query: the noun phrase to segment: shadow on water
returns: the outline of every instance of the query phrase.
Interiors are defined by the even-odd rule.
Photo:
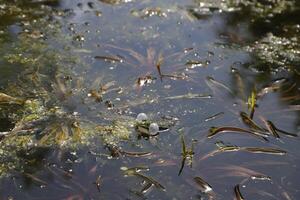
[[[128,1],[122,0],[84,1],[58,0],[40,1],[0,1],[0,135],[0,171],[1,175],[0,199],[235,199],[299,199],[299,169],[299,135],[300,72],[298,68],[300,61],[299,50],[299,3],[295,1],[215,1],[211,0],[199,1],[168,0],[164,1]]]

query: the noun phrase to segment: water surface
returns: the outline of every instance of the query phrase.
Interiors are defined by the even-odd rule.
[[[279,129],[292,134],[299,134],[299,76],[300,72],[299,23],[299,4],[295,1],[262,1],[256,4],[250,1],[235,2],[166,0],[162,1],[124,1],[120,0],[84,1],[72,0],[12,2],[1,0],[0,5],[0,92],[31,101],[29,105],[0,104],[0,132],[8,132],[21,123],[34,125],[17,149],[10,137],[2,139],[1,159],[3,175],[0,192],[1,199],[234,199],[236,195],[234,188],[238,186],[244,199],[299,199],[299,139],[279,132],[279,139],[273,136],[264,121],[269,120]],[[237,127],[252,131],[241,119],[240,112],[251,113],[249,98],[257,93],[253,120],[267,132],[267,140],[240,131],[224,133],[208,138],[211,127]],[[146,113],[152,123],[168,124],[169,129],[154,137],[142,137],[134,127],[138,113]],[[274,153],[239,151],[213,153],[220,145],[227,146],[271,148],[286,151],[283,156]],[[147,168],[138,173],[150,177],[150,181],[139,175],[131,174],[123,169],[135,167]],[[212,191],[205,190],[193,180],[199,176],[212,187]],[[152,152],[146,156],[131,156],[125,152]],[[193,150],[192,154],[183,154],[182,136],[188,150]],[[152,180],[160,183],[163,187],[156,186]],[[112,147],[117,147],[121,152],[116,152]],[[148,183],[154,184],[146,191]],[[252,178],[259,175],[265,178]]]

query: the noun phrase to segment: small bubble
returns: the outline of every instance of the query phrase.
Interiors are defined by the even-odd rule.
[[[157,123],[151,123],[149,127],[149,133],[151,134],[155,134],[159,132],[159,127]]]
[[[144,121],[148,120],[148,116],[144,113],[139,113],[137,116],[136,120],[139,121]]]

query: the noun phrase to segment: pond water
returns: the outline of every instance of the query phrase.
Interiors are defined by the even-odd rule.
[[[300,161],[299,143],[300,123],[300,4],[295,0],[220,1],[212,0],[92,0],[88,1],[72,0],[0,0],[0,131],[1,135],[0,162],[0,199],[195,199],[300,199],[299,165]],[[142,115],[147,116],[147,120],[140,120]]]

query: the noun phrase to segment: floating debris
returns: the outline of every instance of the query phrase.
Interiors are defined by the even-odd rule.
[[[166,191],[165,187],[157,181],[154,179],[150,177],[137,172],[136,172],[132,174],[143,179],[148,182],[152,184],[159,189],[163,190],[161,191]]]
[[[234,63],[234,64],[231,68],[231,73],[232,73],[234,78],[235,84],[237,87],[237,94],[242,100],[246,100],[245,87],[244,81],[241,75],[238,70],[239,69],[234,68],[233,66],[239,63]]]
[[[248,116],[245,112],[241,112],[240,114],[241,118],[245,125],[246,124],[248,127],[249,125],[249,128],[259,131],[263,133],[267,132],[266,131],[265,129],[261,127],[257,124],[249,117]]]
[[[146,8],[138,10],[132,10],[131,13],[133,16],[138,17],[145,19],[153,16],[163,17],[167,17],[167,13],[163,11],[163,9],[159,7],[154,7],[152,8]]]
[[[42,180],[41,179],[37,177],[32,174],[26,173],[24,171],[23,175],[28,178],[32,180],[36,183],[41,184],[39,185],[44,186],[48,185],[46,181]]]
[[[142,157],[151,156],[152,154],[152,152],[131,152],[122,150],[121,153],[128,156],[138,157]]]
[[[108,109],[113,109],[114,105],[112,101],[108,100],[105,101],[105,105],[106,105]]]
[[[157,79],[149,75],[146,76],[140,77],[139,77],[136,82],[137,86],[139,87],[143,87],[143,86],[151,84],[154,80],[155,80]]]
[[[185,165],[186,160],[190,161],[189,162],[189,166],[192,167],[194,152],[194,145],[196,141],[194,139],[192,142],[191,148],[189,149],[187,148],[185,142],[184,137],[185,136],[181,135],[182,151],[181,153],[182,157],[181,165],[180,169],[178,173],[178,177],[181,174]]]
[[[75,53],[84,53],[88,54],[92,53],[92,50],[80,48],[81,49],[73,49],[72,51]]]
[[[263,118],[261,118],[262,120],[265,124],[265,126],[266,126],[268,131],[276,138],[280,138],[280,137],[276,130],[271,121],[267,120],[266,120]]]
[[[88,92],[88,97],[94,98],[96,102],[101,102],[102,100],[102,94],[98,91],[94,90],[90,90],[89,94]]]
[[[212,157],[216,155],[217,154],[225,152],[235,152],[241,150],[241,148],[237,146],[226,146],[222,147],[219,147],[218,149],[211,152],[207,154],[201,158],[200,159],[200,160],[204,160],[210,157]]]
[[[280,194],[287,200],[292,200],[292,197],[285,191]]]
[[[144,55],[140,53],[139,52],[129,48],[123,48],[115,45],[109,44],[103,44],[103,46],[109,48],[121,51],[122,53],[123,54],[128,55],[122,60],[126,65],[134,67],[143,67],[148,69],[146,70],[156,71],[159,75],[160,79],[164,78],[168,78],[176,80],[179,79],[184,80],[188,78],[186,74],[183,73],[179,74],[166,74],[162,73],[161,68],[164,61],[165,60],[172,60],[181,61],[182,57],[187,55],[189,52],[193,50],[193,48],[186,48],[182,51],[177,52],[164,56],[163,57],[163,53],[159,50],[154,49],[156,48],[150,47],[146,48],[146,55]],[[178,65],[176,66],[182,66],[180,65],[176,64]],[[149,71],[147,74],[149,75]]]
[[[0,105],[3,104],[16,104],[20,105],[24,104],[25,101],[21,99],[7,95],[7,94],[0,92]]]
[[[257,96],[256,89],[254,89],[251,93],[250,97],[248,99],[248,108],[250,112],[249,117],[250,115],[250,119],[253,119],[254,114],[256,105],[257,100]]]
[[[98,0],[101,2],[112,5],[117,5],[123,3],[128,3],[134,0]]]
[[[178,74],[161,74],[160,76],[162,81],[162,78],[169,78],[173,80],[187,80],[189,78],[185,73],[181,73],[181,74],[176,75]]]
[[[231,171],[230,173],[225,173],[219,177],[229,176],[238,177],[244,177],[249,178],[253,180],[270,181],[271,181],[271,177],[253,170],[241,166],[229,165],[228,166],[220,167],[216,167],[216,169]]]
[[[152,188],[153,188],[154,184],[152,183],[146,183],[144,187],[142,188],[140,192],[143,194],[149,193]]]
[[[235,200],[244,200],[244,198],[241,193],[240,191],[240,187],[239,184],[235,186],[234,189],[235,196]]]
[[[116,56],[95,56],[94,58],[99,60],[103,60],[109,62],[115,63],[116,62],[123,62],[123,59],[120,58]]]
[[[213,97],[210,95],[204,94],[200,94],[186,93],[188,94],[173,96],[163,98],[166,100],[170,100],[185,99],[209,99]]]
[[[98,175],[98,176],[95,182],[94,183],[96,186],[99,192],[100,192],[101,187],[102,183],[102,182],[101,178],[102,179],[101,175]]]
[[[253,153],[272,154],[270,155],[286,155],[287,153],[286,151],[279,149],[274,148],[260,147],[241,147],[240,151],[241,150],[242,150]]]
[[[162,75],[163,77],[161,70],[161,65],[162,65],[164,61],[164,57],[161,52],[160,54],[159,52],[158,58],[156,63],[156,67],[161,80],[162,80]]]
[[[144,157],[152,155],[152,152],[134,152],[122,150],[121,148],[114,145],[111,145],[107,144],[106,146],[108,150],[109,150],[112,157],[128,156],[133,157]]]
[[[134,170],[132,170],[126,169],[128,170],[123,170],[126,176],[134,176],[138,177],[142,179],[148,183],[154,184],[153,185],[157,188],[163,190],[161,191],[166,191],[165,187],[157,181],[154,179],[150,177],[140,173]]]
[[[278,90],[282,87],[283,84],[287,82],[287,79],[285,78],[280,78],[282,79],[278,79],[274,81],[267,86],[264,87],[258,92],[257,97],[262,97],[267,94],[271,92],[274,92]]]
[[[130,167],[130,168],[124,166],[124,167],[119,168],[123,171],[130,171],[139,172],[144,171],[148,171],[151,169],[149,167],[145,166]]]
[[[208,60],[202,61],[194,60],[190,60],[185,63],[185,64],[188,68],[193,69],[199,67],[207,67],[210,63],[210,61]]]
[[[233,133],[247,133],[257,137],[261,139],[266,140],[266,136],[267,137],[269,136],[265,133],[263,133],[251,130],[247,130],[242,128],[234,127],[229,127],[226,126],[222,127],[211,127],[209,131],[208,138],[211,138],[220,133],[232,132]]]
[[[139,125],[138,126],[137,124],[136,129],[142,136],[148,137],[151,136],[149,132],[149,129],[146,127]],[[158,135],[159,134],[155,134],[154,136]]]
[[[228,93],[229,91],[229,94],[233,95],[233,93],[231,89],[224,84],[215,80],[213,77],[209,76],[206,77],[206,82],[207,84],[214,93],[218,93],[218,90],[223,89],[225,89]]]
[[[206,118],[204,121],[207,122],[218,118],[219,117],[220,117],[225,114],[224,112],[220,112],[218,113]]]
[[[274,131],[274,133],[271,134],[276,134],[273,136],[278,137],[279,137],[279,134],[276,132],[279,132],[287,136],[292,137],[298,137],[298,135],[296,134],[287,132],[277,128],[271,121],[267,120],[267,124],[269,128],[270,128],[272,132]]]
[[[84,36],[85,35],[79,34],[77,36],[76,34],[73,38],[74,41],[79,42],[84,42],[86,40]]]
[[[202,179],[203,178],[198,177],[194,177],[194,180],[197,184],[198,185],[201,187],[201,192],[206,193],[211,193],[213,191],[212,186]]]
[[[263,154],[278,155],[282,156],[287,154],[287,152],[283,150],[275,148],[263,147],[242,147],[230,145],[226,146],[223,146],[207,154],[201,158],[200,159],[200,160],[204,160],[208,158],[216,155],[220,153],[230,152],[245,151],[251,153]]]

